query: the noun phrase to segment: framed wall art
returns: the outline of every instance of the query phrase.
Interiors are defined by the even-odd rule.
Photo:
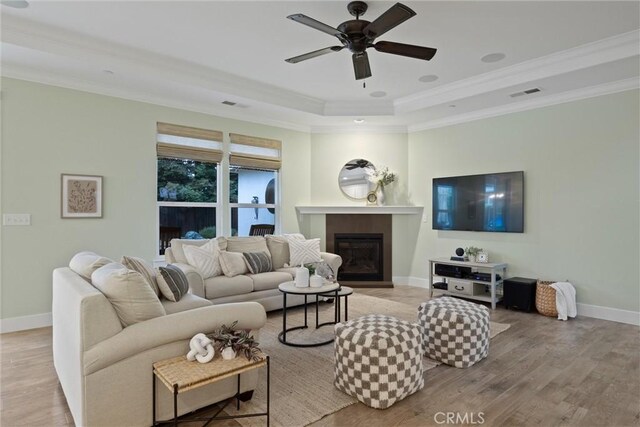
[[[61,218],[102,218],[102,176],[61,174]]]

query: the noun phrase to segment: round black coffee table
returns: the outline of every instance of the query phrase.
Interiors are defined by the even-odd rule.
[[[338,319],[338,311],[335,311],[335,317],[333,321],[319,323],[319,296],[334,296],[337,304],[340,286],[338,283],[333,283],[319,287],[296,287],[295,282],[291,281],[280,284],[278,288],[283,295],[283,327],[278,336],[279,341],[284,344],[295,347],[313,347],[325,345],[334,341],[334,338],[320,342],[308,343],[294,343],[287,340],[287,332],[308,328],[307,315],[308,310],[307,305],[307,300],[308,296],[315,296],[315,303],[316,309],[315,318],[315,328],[317,329],[321,327],[337,323]],[[304,295],[305,300],[304,305],[304,325],[287,328],[287,294],[298,295]]]
[[[338,297],[335,302],[335,306],[337,322],[341,322],[341,310],[342,304],[340,298],[344,297],[344,321],[348,321],[348,296],[352,295],[354,291],[352,288],[345,286],[341,286],[338,291]],[[335,292],[330,292],[325,294],[321,295],[327,297],[334,297]]]

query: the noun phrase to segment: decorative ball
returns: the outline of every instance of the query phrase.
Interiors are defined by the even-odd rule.
[[[457,256],[463,256],[464,254],[464,249],[462,248],[457,248],[455,252]]]

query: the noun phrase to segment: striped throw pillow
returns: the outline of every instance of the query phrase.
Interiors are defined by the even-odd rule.
[[[255,274],[272,271],[273,267],[271,257],[267,253],[263,252],[244,252],[243,255],[250,273]]]
[[[173,265],[169,264],[168,266],[158,268],[157,281],[158,285],[163,296],[167,299],[174,302],[179,301],[182,297],[188,293],[189,287],[188,279],[181,269]]]
[[[122,256],[120,263],[128,269],[136,271],[141,274],[153,290],[156,295],[159,296],[160,292],[157,282],[156,273],[152,266],[147,263],[144,259],[136,257]]]

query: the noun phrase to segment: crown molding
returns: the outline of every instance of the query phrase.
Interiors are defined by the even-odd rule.
[[[396,114],[406,113],[509,87],[610,62],[639,55],[638,48],[640,41],[640,30],[635,30],[528,61],[495,70],[490,72],[437,87],[433,89],[414,94],[395,100],[394,105]]]
[[[380,100],[372,100],[368,101],[326,101],[323,116],[390,116],[394,115],[394,107],[392,101]]]
[[[124,74],[141,75],[151,75],[196,87],[204,88],[232,98],[237,96],[283,107],[320,115],[324,113],[325,101],[285,89],[171,57],[125,46],[109,42],[48,25],[37,23],[16,16],[2,15],[2,42],[48,53],[52,53],[96,64],[109,64],[109,68]]]
[[[407,128],[409,133],[438,128],[514,113],[590,98],[610,94],[636,89],[640,88],[640,80],[637,78],[631,78],[595,86],[568,91],[562,93],[544,96],[529,100],[501,106],[480,110],[469,113],[452,116],[437,120],[427,122],[422,124],[411,125]]]
[[[408,133],[408,128],[404,125],[372,125],[354,124],[352,125],[341,125],[311,126],[309,131],[313,134],[379,134],[383,133],[396,134],[404,134]]]
[[[108,86],[104,86],[65,76],[56,75],[16,66],[3,64],[1,72],[3,77],[43,84],[90,93],[160,106],[216,116],[224,118],[309,133],[311,127],[303,124],[261,116],[250,108],[234,110],[230,107],[192,102],[183,102],[171,97],[157,96],[142,92],[134,92],[130,89],[123,90]]]

